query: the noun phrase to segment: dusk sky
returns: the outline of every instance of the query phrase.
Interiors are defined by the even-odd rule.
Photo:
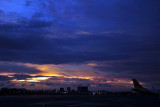
[[[160,0],[0,0],[0,88],[4,87],[13,88],[40,89],[58,89],[61,87],[70,87],[75,88],[82,85],[88,86],[90,90],[111,90],[116,91],[127,90],[131,90],[132,86],[132,78],[135,78],[141,82],[145,87],[150,88],[153,86],[160,89]]]

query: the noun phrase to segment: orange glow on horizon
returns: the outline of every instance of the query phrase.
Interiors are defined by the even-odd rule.
[[[63,76],[61,75],[60,75],[56,72],[58,72],[56,68],[57,67],[52,67],[52,68],[51,70],[50,66],[55,66],[53,65],[44,65],[30,64],[25,64],[29,67],[32,67],[37,69],[38,70],[42,71],[42,72],[35,75],[49,76]]]
[[[9,75],[13,75],[17,73],[0,73],[0,75],[8,76]]]
[[[121,79],[114,81],[106,81],[106,83],[115,83],[118,84],[116,83],[121,84],[132,84],[134,83],[130,80],[119,80]]]
[[[94,63],[89,63],[86,65],[91,66],[98,66],[98,64]]]
[[[34,74],[31,75],[37,76],[35,75],[49,76],[61,77],[70,78],[75,78],[84,79],[88,79],[93,80],[91,79],[97,77],[97,75],[92,72],[92,69],[87,70],[87,74],[85,70],[84,72],[83,69],[81,70],[71,72],[69,71],[70,69],[68,70],[69,72],[66,71],[66,69],[63,68],[62,65],[46,64],[46,65],[30,64],[25,64],[29,67],[32,67],[37,69],[41,71],[43,71],[39,73],[34,75]],[[92,66],[94,65],[92,64],[91,64]],[[68,75],[65,75],[66,74]]]
[[[65,78],[70,78],[83,79],[94,80],[94,78],[92,77],[84,77],[78,76],[75,76],[71,77],[67,77]]]

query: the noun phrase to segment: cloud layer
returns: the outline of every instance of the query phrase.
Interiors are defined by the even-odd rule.
[[[57,70],[55,74],[66,78],[70,76],[74,77],[74,72],[78,74],[84,75],[84,70],[87,76],[89,75],[101,77],[102,81],[105,78],[110,79],[108,78],[127,80],[129,81],[132,78],[137,78],[143,82],[153,84],[157,86],[159,80],[158,78],[160,67],[159,68],[160,50],[159,35],[160,21],[159,8],[160,2],[157,0],[152,1],[150,0],[116,0],[112,1],[100,0],[59,0],[52,0],[48,1],[38,0],[1,0],[0,4],[0,73],[3,75],[1,81],[10,81],[10,78],[6,78],[4,74],[16,74],[20,74],[16,78],[21,78],[25,77],[24,74],[30,76],[34,74],[44,76],[45,73],[50,73],[45,68],[53,68]],[[80,71],[77,66],[83,67],[83,71]],[[55,71],[49,69],[51,74]],[[91,82],[87,80],[86,84],[90,84]],[[45,84],[51,84],[47,80]],[[82,79],[76,82],[81,83]],[[26,66],[29,64],[33,66]],[[27,76],[26,78],[31,78]]]

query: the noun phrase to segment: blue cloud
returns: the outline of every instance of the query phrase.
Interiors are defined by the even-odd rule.
[[[114,64],[109,68],[105,66],[96,68],[104,72],[108,70],[112,72],[117,71],[121,72],[117,76],[121,77],[123,70],[126,77],[131,78],[131,76],[127,76],[135,73],[129,71],[131,70],[140,75],[147,73],[148,76],[153,72],[158,74],[159,67],[156,66],[159,64],[160,54],[159,47],[160,49],[160,39],[159,35],[160,21],[159,7],[160,3],[158,0],[150,1],[152,0],[116,0],[112,1],[102,0],[52,0],[48,1],[40,0],[1,0],[0,3],[0,61],[9,61],[30,63],[43,64],[53,64],[84,63],[94,61],[94,62],[109,61],[121,61],[120,65]],[[3,64],[1,71],[20,73],[18,72],[34,71],[34,69],[30,69],[12,64]],[[4,66],[15,69],[13,71],[8,71]]]

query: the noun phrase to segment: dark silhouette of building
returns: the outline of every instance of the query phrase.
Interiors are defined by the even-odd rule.
[[[67,92],[71,92],[71,87],[67,87]]]
[[[64,90],[64,88],[60,88],[60,91],[56,91],[56,89],[52,90],[27,90],[23,88],[1,88],[0,91],[0,96],[11,95],[137,95],[137,93],[127,92],[110,92],[105,90],[99,91],[89,91],[87,86],[80,86],[76,88],[78,89],[77,90],[76,92],[73,88],[72,91],[70,87],[67,87],[67,91]],[[71,92],[68,92],[69,91]]]
[[[86,86],[78,86],[77,88],[77,92],[82,93],[87,93],[88,91],[88,87]]]
[[[64,92],[64,88],[60,88],[60,92]]]

